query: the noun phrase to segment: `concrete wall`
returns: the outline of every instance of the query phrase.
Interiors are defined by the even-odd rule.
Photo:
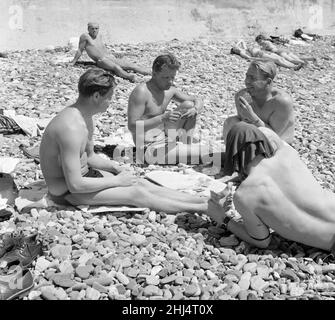
[[[299,27],[306,27],[309,31],[321,34],[330,33],[335,34],[335,0],[117,0],[0,0],[0,50],[6,50],[36,48],[43,48],[49,45],[65,45],[70,37],[77,37],[86,30],[87,21],[99,21],[106,43],[133,43],[176,39],[187,40],[202,37],[212,37],[237,38],[243,36],[254,35],[260,31],[264,31],[274,34],[291,34],[293,30]]]

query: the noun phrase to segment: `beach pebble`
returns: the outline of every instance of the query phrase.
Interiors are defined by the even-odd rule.
[[[260,291],[265,289],[268,285],[260,276],[252,276],[250,279],[250,286],[253,290]]]
[[[93,288],[89,287],[86,288],[86,293],[85,297],[89,300],[99,300],[99,299],[101,295],[101,293],[97,290]]]
[[[157,286],[151,285],[149,285],[145,287],[144,286],[143,295],[148,297],[155,296],[159,296],[163,294],[162,290],[160,290]]]
[[[144,235],[138,234],[133,234],[131,237],[131,243],[137,246],[143,245],[146,241],[146,237]]]

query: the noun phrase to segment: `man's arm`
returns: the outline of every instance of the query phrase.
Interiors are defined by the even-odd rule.
[[[149,119],[142,119],[145,112],[146,102],[147,101],[146,96],[145,89],[140,85],[134,89],[129,98],[128,103],[128,109],[127,113],[128,121],[128,129],[133,132],[136,132],[136,126],[141,126],[144,130],[148,130],[157,127],[165,121],[165,113],[155,116]]]
[[[288,96],[278,98],[273,102],[274,106],[273,107],[274,111],[271,115],[269,119],[269,127],[281,138],[287,142],[291,144],[291,138],[287,131],[292,129],[293,124],[294,125],[293,102],[290,96],[286,95]],[[288,140],[290,141],[286,141],[286,137]]]
[[[87,39],[85,34],[83,34],[80,36],[78,48],[75,55],[74,59],[71,62],[71,64],[75,64],[81,56],[84,50],[85,50],[86,44]]]
[[[120,186],[120,178],[117,176],[112,176],[100,178],[92,178],[82,177],[81,172],[80,151],[82,139],[82,134],[79,130],[66,128],[67,134],[63,134],[64,130],[58,135],[57,139],[60,149],[60,153],[61,163],[65,180],[68,188],[71,193],[88,193],[95,192],[112,187]],[[71,135],[71,139],[67,138]]]
[[[92,138],[90,138],[89,143],[88,141],[86,149],[87,157],[87,161],[89,166],[93,168],[102,170],[110,172],[117,174],[121,172],[122,170],[121,166],[115,161],[113,160],[108,160],[101,157],[97,154],[94,151],[94,143]]]
[[[177,89],[176,88],[173,96],[172,99],[178,102],[192,101],[194,104],[195,113],[200,113],[202,112],[204,103],[203,103],[202,99],[198,98],[199,97],[189,95]]]
[[[243,219],[243,223],[240,223],[230,220],[227,226],[228,230],[235,234],[239,238],[249,243],[261,248],[266,248],[270,244],[271,238],[270,230],[248,207],[244,205],[244,201],[241,201],[238,191],[234,195],[234,202],[236,210],[240,213]]]

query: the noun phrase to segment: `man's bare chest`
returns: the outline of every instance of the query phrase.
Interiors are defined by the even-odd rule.
[[[155,96],[151,95],[148,100],[146,105],[145,114],[150,117],[152,117],[164,113],[171,100],[171,96],[166,94],[165,95],[159,96]]]
[[[101,49],[105,48],[104,47],[103,43],[102,43],[101,39],[93,39],[89,37],[87,41],[87,46],[95,47]]]
[[[272,102],[269,102],[271,101],[264,103],[262,106],[258,105],[254,100],[253,102],[253,109],[257,115],[258,116],[260,117],[262,121],[268,122],[270,118],[270,117],[274,110],[273,107]]]

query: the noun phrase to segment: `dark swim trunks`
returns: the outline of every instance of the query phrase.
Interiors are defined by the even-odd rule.
[[[256,126],[245,122],[239,122],[232,127],[227,136],[225,159],[223,171],[223,175],[231,175],[236,172],[245,177],[245,173],[248,165],[255,157],[261,154],[266,158],[270,158],[274,154],[274,150],[267,138]]]
[[[72,206],[72,205],[67,199],[66,201],[66,196],[71,194],[71,193],[68,189],[66,192],[61,195],[56,196],[48,192],[48,195],[51,200],[57,204],[62,205],[68,205]],[[104,177],[103,176],[103,174],[99,171],[95,169],[91,168],[90,167],[87,173],[83,175],[83,177],[98,178]]]

